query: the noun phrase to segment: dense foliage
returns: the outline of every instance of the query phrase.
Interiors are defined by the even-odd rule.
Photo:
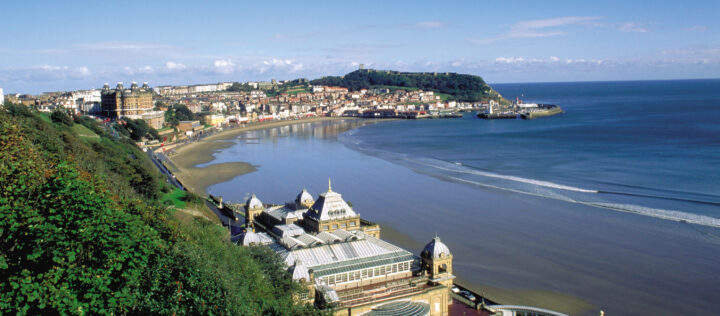
[[[165,113],[165,120],[170,126],[175,127],[178,125],[180,121],[188,121],[199,120],[204,125],[204,115],[200,114],[193,113],[186,105],[177,103],[168,108],[168,109]]]
[[[234,82],[231,86],[227,88],[227,91],[236,92],[249,92],[255,90],[255,88],[247,83],[244,83]]]
[[[116,127],[122,133],[130,137],[135,141],[139,141],[143,138],[149,138],[159,140],[160,138],[158,132],[153,128],[148,125],[147,122],[141,119],[134,119],[123,117],[122,120],[125,124],[117,124]]]
[[[455,100],[464,101],[483,101],[494,100],[499,101],[502,99],[480,76],[452,73],[416,73],[389,71],[365,70],[357,70],[340,77],[325,77],[310,81],[314,85],[340,86],[345,87],[352,91],[387,86],[417,88],[427,91],[433,91],[451,95]]]
[[[266,249],[237,247],[227,241],[227,231],[201,218],[184,224],[156,200],[168,188],[145,155],[129,140],[108,138],[107,133],[91,119],[77,118],[77,122],[98,133],[99,138],[80,138],[65,124],[54,122],[22,106],[7,105],[0,112],[0,314],[191,314],[214,315],[311,314],[318,313],[312,307],[293,304],[292,295],[299,291],[299,286],[291,281],[276,255]]]

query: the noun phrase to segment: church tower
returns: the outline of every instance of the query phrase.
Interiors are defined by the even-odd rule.
[[[246,228],[254,227],[254,219],[260,214],[261,214],[264,209],[262,202],[253,194],[250,198],[246,203],[245,207],[246,215],[245,213],[246,219]]]
[[[453,280],[455,277],[452,273],[452,260],[453,256],[446,245],[442,243],[439,237],[435,236],[424,248],[421,254],[422,268],[429,276],[431,284],[440,284],[446,286],[448,290],[448,300],[451,301],[451,296],[449,295],[449,291],[453,284]]]

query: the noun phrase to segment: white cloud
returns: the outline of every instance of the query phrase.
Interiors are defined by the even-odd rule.
[[[81,76],[88,76],[91,74],[89,68],[84,66],[76,69],[77,74]]]
[[[422,21],[424,22],[420,22],[413,24],[413,27],[420,29],[437,29],[446,26],[446,23],[439,21]]]
[[[555,56],[551,56],[550,59],[551,61],[556,62],[560,60],[559,58]]]
[[[584,25],[593,26],[592,22],[603,18],[595,16],[568,16],[566,17],[536,20],[520,21],[511,26],[508,31],[498,36],[494,37],[478,39],[471,39],[468,41],[478,44],[488,44],[500,40],[516,38],[531,38],[546,37],[564,35],[569,33],[565,30],[552,29],[559,27],[577,25]]]
[[[165,68],[169,70],[182,70],[186,68],[187,67],[183,64],[170,61],[169,61],[165,63]]]
[[[219,60],[215,60],[213,63],[214,70],[219,73],[225,74],[229,74],[234,72],[235,70],[235,64],[229,59],[221,59]]]
[[[720,46],[711,47],[705,46],[697,46],[691,47],[661,51],[659,55],[661,61],[668,63],[689,63],[693,64],[700,63],[713,63],[720,64]]]
[[[525,62],[525,59],[521,57],[499,57],[495,59],[496,64],[497,63],[508,63],[506,64],[515,63],[520,63]]]
[[[138,73],[143,74],[150,74],[154,73],[154,69],[150,66],[143,66],[145,67],[141,67],[138,71]]]
[[[568,16],[565,17],[546,19],[537,20],[521,21],[512,26],[511,29],[519,31],[524,30],[532,30],[553,27],[561,26],[578,24],[582,23],[596,20],[601,19],[601,17],[593,16]]]
[[[637,32],[641,33],[648,32],[648,29],[642,26],[642,24],[635,22],[627,22],[622,24],[619,28],[620,31],[627,32]]]

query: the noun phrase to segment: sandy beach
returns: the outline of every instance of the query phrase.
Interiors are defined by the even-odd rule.
[[[256,166],[246,162],[222,162],[201,167],[196,166],[216,160],[213,155],[235,144],[232,140],[243,133],[297,124],[319,122],[333,120],[338,118],[316,118],[307,120],[274,122],[229,130],[179,148],[171,158],[173,162],[180,171],[175,174],[188,188],[195,192],[206,192],[209,186],[228,181],[236,177],[251,173],[257,170]],[[591,304],[576,297],[560,293],[537,290],[514,290],[490,286],[465,278],[460,275],[457,282],[479,293],[483,293],[489,297],[502,302],[515,304],[539,306],[556,309],[571,314],[581,313],[592,308]],[[394,223],[382,221],[381,225],[383,229],[383,238],[395,243],[404,248],[417,252],[423,247],[425,241],[417,240],[407,233],[393,228]]]
[[[233,140],[240,134],[250,131],[291,125],[343,119],[349,118],[325,117],[317,117],[299,120],[274,121],[249,125],[232,129],[225,130],[219,133],[180,147],[169,157],[178,169],[175,174],[179,181],[192,191],[198,194],[205,194],[209,185],[225,182],[239,176],[255,171],[256,167],[248,163],[242,162],[227,162],[198,167],[198,165],[209,163],[214,160],[213,155],[221,150],[229,147],[234,144]]]
[[[600,209],[580,204],[478,188],[426,175],[384,160],[352,150],[338,140],[337,136],[368,123],[363,120],[328,122],[319,119],[315,124],[267,125],[216,136],[180,149],[180,153],[170,158],[186,171],[199,171],[188,180],[196,186],[231,200],[242,200],[250,193],[256,193],[263,202],[278,203],[290,201],[304,187],[314,196],[327,190],[327,178],[332,176],[333,186],[363,217],[382,225],[383,238],[417,254],[436,232],[450,246],[454,256],[453,268],[458,283],[501,303],[540,306],[573,315],[597,315],[600,309],[612,314],[657,314],[676,313],[695,314],[709,309],[717,297],[717,277],[719,273],[715,255],[720,250],[715,229]],[[228,141],[247,131],[240,141]],[[669,297],[692,304],[675,304]],[[213,161],[203,168],[195,166]]]

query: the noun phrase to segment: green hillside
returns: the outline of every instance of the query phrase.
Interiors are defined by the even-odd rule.
[[[0,110],[0,314],[54,315],[58,314],[261,315],[310,315],[319,313],[314,307],[294,304],[291,298],[302,290],[290,278],[277,255],[263,247],[237,247],[230,243],[225,229],[201,218],[181,220],[160,201],[162,196],[175,195],[144,153],[122,134],[111,133],[89,118],[68,118],[63,115],[42,116],[25,107],[7,104]]]
[[[458,101],[483,102],[494,100],[504,104],[508,102],[489,86],[481,77],[472,75],[452,73],[420,73],[389,71],[369,70],[357,70],[340,77],[331,76],[313,80],[310,84],[317,85],[342,86],[352,91],[356,91],[361,89],[382,88],[390,87],[394,88],[421,89],[427,91],[433,91],[449,95],[453,99]]]

